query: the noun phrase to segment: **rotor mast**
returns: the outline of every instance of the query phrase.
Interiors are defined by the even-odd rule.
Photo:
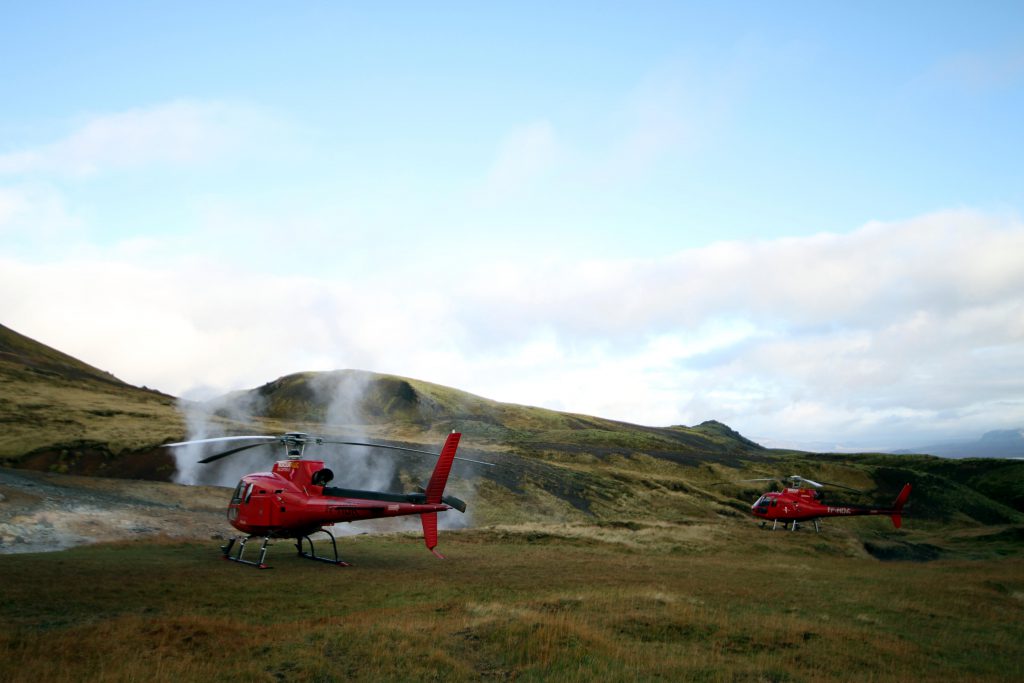
[[[303,455],[306,443],[310,440],[307,433],[291,432],[282,436],[281,440],[285,447],[285,453],[288,460],[300,460]]]

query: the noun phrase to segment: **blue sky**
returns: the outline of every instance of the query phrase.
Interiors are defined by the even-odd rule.
[[[51,3],[5,9],[0,33],[0,322],[139,384],[190,396],[252,386],[289,372],[350,367],[409,375],[505,400],[661,425],[718,419],[767,442],[802,441],[856,447],[897,447],[1024,423],[1024,147],[1024,10],[1019,3],[867,3],[822,8],[813,3],[518,3],[499,8],[471,4],[181,3],[168,7],[112,3]]]

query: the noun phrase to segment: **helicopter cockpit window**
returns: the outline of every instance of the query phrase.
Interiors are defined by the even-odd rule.
[[[248,503],[251,497],[254,488],[254,484],[249,483],[245,490],[244,503]]]
[[[245,480],[239,482],[234,491],[230,502],[236,504],[241,502],[243,496],[243,492],[245,485]]]
[[[767,506],[768,502],[765,498],[766,497],[762,496],[754,503],[753,507],[760,507]]]

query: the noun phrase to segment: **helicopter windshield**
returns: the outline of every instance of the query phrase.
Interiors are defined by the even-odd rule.
[[[243,502],[248,503],[254,490],[254,484],[246,482],[244,479],[239,482],[232,495],[231,504],[238,504]]]

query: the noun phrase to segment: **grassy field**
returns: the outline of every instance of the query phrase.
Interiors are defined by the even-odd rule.
[[[341,540],[342,554],[356,566],[340,568],[298,559],[286,541],[271,547],[270,570],[259,571],[220,560],[216,543],[140,542],[98,545],[58,553],[1,556],[0,681],[155,680],[209,680],[223,678],[262,681],[403,680],[523,680],[878,681],[940,680],[1004,681],[1024,679],[1024,562],[1019,558],[906,563],[843,554],[810,534],[761,531],[751,525],[731,525],[727,533],[699,525],[663,531],[678,542],[643,543],[642,532],[622,525],[570,536],[526,528],[448,532],[441,539],[448,561],[435,560],[412,535],[358,536]]]

